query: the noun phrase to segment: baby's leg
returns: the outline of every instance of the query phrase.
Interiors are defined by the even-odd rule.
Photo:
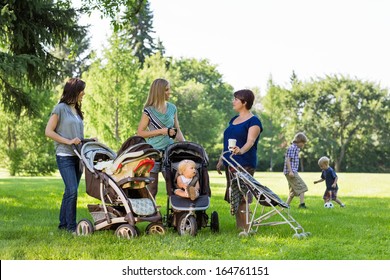
[[[175,194],[181,197],[187,198],[189,197],[188,193],[184,190],[180,189],[176,189],[174,192]]]

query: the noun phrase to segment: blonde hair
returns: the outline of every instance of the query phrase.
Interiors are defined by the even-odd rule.
[[[192,167],[196,168],[196,163],[194,161],[190,160],[182,160],[178,165],[178,172],[181,176],[183,174],[187,166],[194,166]]]
[[[328,157],[324,156],[322,157],[318,160],[318,165],[322,165],[320,164],[325,163],[328,167],[329,165],[329,163],[330,159]]]
[[[160,78],[153,81],[150,87],[150,89],[147,100],[144,105],[144,108],[151,106],[155,108],[159,111],[163,111],[165,104],[166,99],[165,98],[165,93],[169,85],[169,82],[164,79]]]
[[[297,133],[294,137],[293,143],[306,143],[308,141],[306,135],[302,132],[298,132],[300,133]]]

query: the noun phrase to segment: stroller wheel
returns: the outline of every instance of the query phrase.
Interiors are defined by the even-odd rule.
[[[141,233],[140,229],[136,226],[133,227],[136,229],[137,235],[138,236],[142,235],[141,234]]]
[[[298,239],[302,239],[306,238],[306,235],[303,233],[295,233],[293,236],[293,238]]]
[[[147,226],[145,231],[146,231],[147,234],[158,234],[162,235],[165,234],[165,229],[162,223],[154,222],[152,223],[151,223]]]
[[[192,215],[188,215],[184,214],[180,216],[179,222],[177,228],[179,235],[182,235],[189,234],[193,236],[195,236],[197,232],[197,225],[195,217]]]
[[[122,238],[129,239],[139,236],[135,227],[129,224],[122,224],[116,229],[115,234],[118,238]]]
[[[211,218],[210,227],[212,232],[219,232],[219,219],[218,214],[215,210],[213,213],[212,211]]]
[[[94,227],[92,223],[92,222],[87,219],[83,219],[79,221],[76,228],[76,234],[79,236],[84,236],[92,234],[94,231]]]

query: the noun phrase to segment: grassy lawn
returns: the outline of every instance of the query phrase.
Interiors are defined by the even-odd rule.
[[[389,220],[390,200],[390,174],[361,174],[339,173],[339,197],[348,207],[342,208],[336,205],[334,209],[324,209],[322,197],[325,187],[324,183],[314,185],[313,181],[319,178],[320,173],[300,173],[310,189],[306,197],[307,210],[298,209],[298,198],[292,201],[291,214],[312,236],[303,240],[292,239],[293,231],[287,224],[273,227],[261,227],[256,234],[245,237],[238,237],[239,232],[235,227],[234,217],[230,216],[229,206],[223,199],[225,188],[225,178],[215,172],[210,172],[212,192],[211,205],[207,212],[218,211],[220,223],[220,233],[214,234],[207,228],[201,228],[196,237],[188,236],[179,236],[171,227],[164,236],[151,236],[143,234],[147,223],[138,224],[142,233],[140,237],[130,240],[117,239],[111,231],[99,231],[90,236],[78,237],[57,230],[59,209],[63,190],[62,180],[58,176],[48,177],[7,177],[4,173],[0,174],[0,259],[5,260],[171,260],[179,259],[204,260],[297,260],[390,260]],[[255,176],[259,181],[270,188],[284,200],[287,198],[287,183],[282,173],[260,173]],[[92,219],[87,209],[87,204],[100,202],[86,195],[84,180],[79,188],[78,210],[78,220],[84,218]],[[163,216],[166,211],[165,183],[161,181],[157,203],[162,206]]]

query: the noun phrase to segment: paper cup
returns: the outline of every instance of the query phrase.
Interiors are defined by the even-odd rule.
[[[228,148],[229,150],[233,150],[234,148],[235,146],[236,148],[236,139],[228,139]]]

